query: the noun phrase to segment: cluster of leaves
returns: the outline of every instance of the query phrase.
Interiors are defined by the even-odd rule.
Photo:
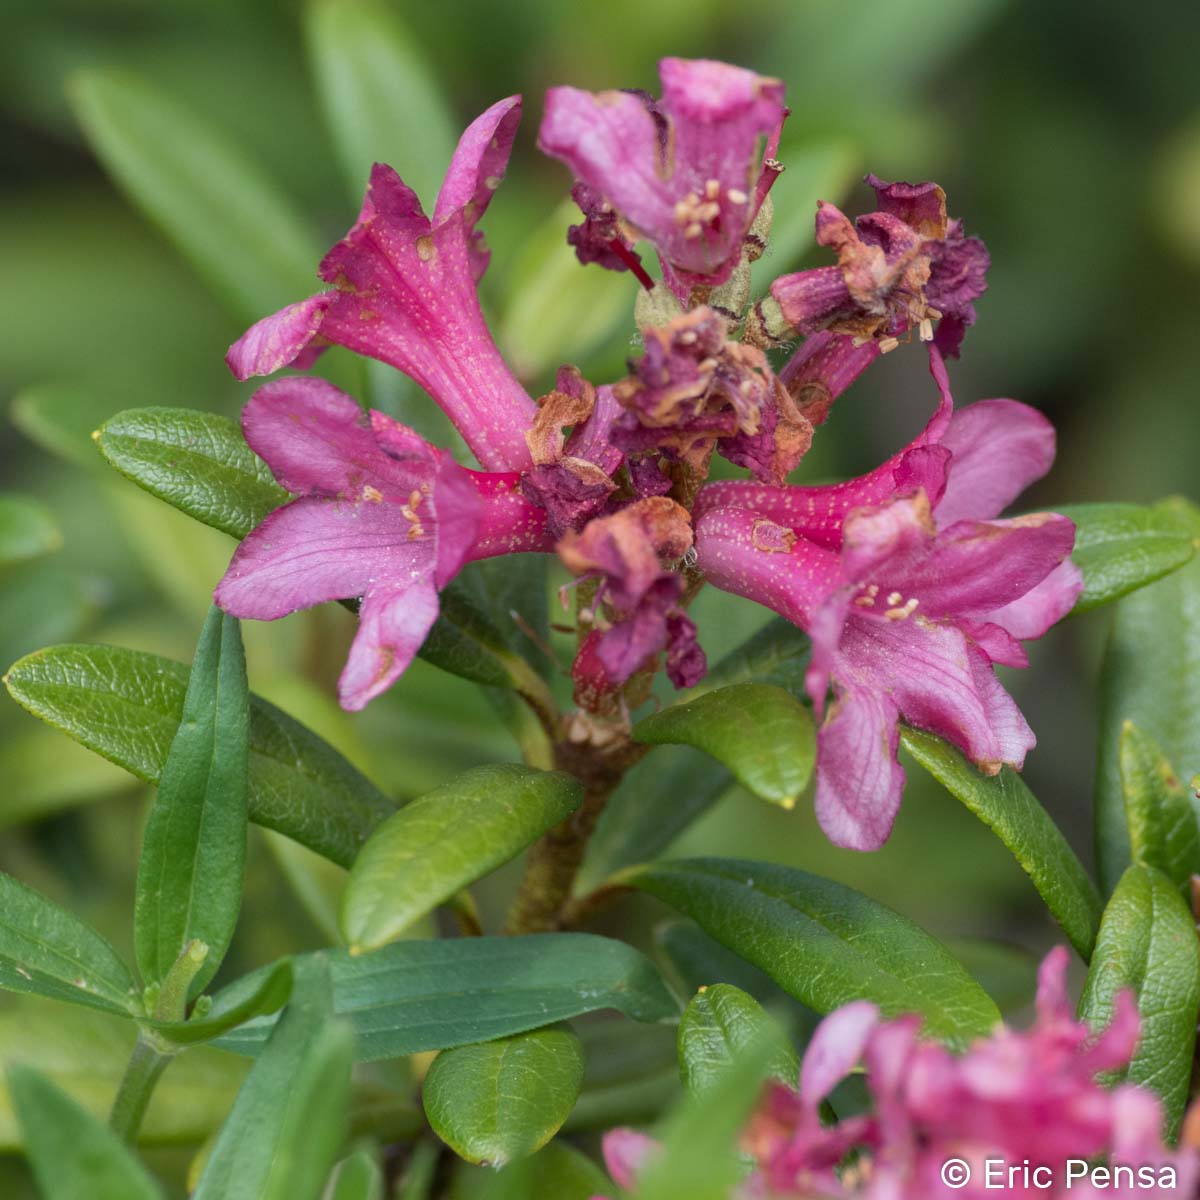
[[[404,1196],[432,1195],[439,1140],[470,1164],[509,1165],[477,1186],[491,1196],[589,1197],[613,1186],[562,1134],[663,1115],[664,1150],[639,1195],[724,1200],[739,1169],[732,1141],[766,1074],[795,1080],[794,1039],[815,1014],[866,996],[888,1013],[920,1012],[931,1034],[959,1047],[995,1026],[1000,1008],[953,952],[911,921],[854,889],[789,867],[740,859],[659,857],[671,842],[736,783],[770,805],[794,806],[813,770],[814,732],[802,685],[808,647],[797,629],[775,620],[717,665],[701,687],[635,726],[634,737],[654,749],[615,797],[583,871],[579,903],[626,888],[656,897],[684,918],[661,929],[653,957],[616,938],[567,932],[525,937],[482,937],[469,890],[578,808],[579,782],[548,767],[544,731],[527,710],[554,711],[555,693],[534,640],[546,641],[545,580],[531,564],[514,579],[474,569],[443,596],[443,617],[421,653],[433,665],[482,686],[512,727],[526,762],[480,766],[400,806],[325,739],[248,689],[238,623],[210,612],[191,665],[110,645],[56,644],[20,659],[5,676],[10,695],[38,718],[157,789],[143,839],[132,925],[137,974],[95,929],[12,877],[1,876],[0,987],[69,1003],[128,1023],[137,1039],[120,1087],[81,1106],[43,1073],[15,1064],[7,1077],[22,1141],[46,1196],[153,1197],[160,1188],[126,1144],[137,1136],[204,1144],[192,1167],[197,1197],[372,1197],[384,1188],[378,1142],[403,1145]],[[1099,887],[1018,774],[982,777],[954,750],[925,732],[905,731],[905,750],[1007,846],[1089,969],[1082,1013],[1102,1025],[1119,989],[1135,989],[1147,1031],[1127,1076],[1157,1089],[1176,1123],[1186,1102],[1200,993],[1200,957],[1186,891],[1200,864],[1198,813],[1179,773],[1200,766],[1200,515],[1184,501],[1147,506],[1103,504],[1067,509],[1080,528],[1076,558],[1087,580],[1079,611],[1119,601],[1105,658],[1096,821]],[[136,78],[100,73],[80,78],[74,98],[93,145],[112,173],[241,317],[253,318],[306,289],[319,246],[254,165],[205,120]],[[356,189],[368,157],[391,157],[398,112],[423,141],[398,150],[407,177],[447,158],[453,130],[402,30],[371,6],[314,5],[310,32],[320,92]],[[106,416],[95,439],[106,460],[147,492],[205,525],[239,538],[285,497],[227,418],[180,408],[141,408]],[[231,942],[241,906],[248,821],[347,869],[333,930],[340,947],[283,957],[207,993]],[[506,337],[534,372],[617,324],[629,299],[600,271],[565,292],[561,211],[525,250]],[[31,499],[0,497],[0,560],[9,572],[62,541],[50,515]],[[167,1068],[186,1087],[210,1073],[214,1120],[165,1133],[142,1111],[154,1081]],[[845,163],[815,147],[792,156],[776,205],[806,213],[810,193],[838,191]],[[26,402],[24,423],[78,453],[72,430],[88,417],[53,393]],[[456,917],[464,937],[411,938],[413,928],[440,906]],[[808,232],[799,222],[776,236],[776,262],[796,254]],[[570,1023],[605,1008],[622,1020]],[[503,619],[519,593],[522,629]],[[113,1106],[109,1128],[92,1110]]]

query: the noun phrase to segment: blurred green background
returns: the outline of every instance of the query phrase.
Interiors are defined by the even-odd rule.
[[[1200,428],[1190,331],[1200,316],[1200,7],[1178,0],[1102,5],[1073,0],[677,0],[571,5],[552,0],[391,5],[413,69],[399,80],[362,61],[377,98],[369,123],[337,108],[341,85],[321,51],[364,18],[356,0],[309,5],[267,0],[7,0],[0,58],[0,254],[6,282],[0,331],[3,489],[37,495],[62,530],[62,546],[0,577],[0,662],[60,640],[107,641],[187,659],[233,542],[150,499],[105,466],[87,435],[107,414],[142,404],[184,405],[234,415],[253,389],[230,378],[221,356],[249,321],[314,289],[317,256],[351,224],[372,157],[388,159],[430,200],[457,130],[500,95],[524,92],[527,112],[509,175],[484,223],[494,255],[483,292],[503,349],[534,391],[568,358],[599,383],[616,377],[632,347],[632,279],[574,267],[563,243],[567,173],[534,149],[542,90],[552,84],[657,88],[655,61],[663,55],[722,57],[785,79],[792,110],[780,156],[791,167],[776,189],[778,245],[756,268],[756,286],[806,260],[817,196],[863,211],[871,197],[860,175],[939,180],[956,215],[992,250],[990,286],[951,378],[959,402],[1010,394],[1042,408],[1060,428],[1059,465],[1028,497],[1031,506],[1092,499],[1148,500],[1194,489]],[[830,849],[805,806],[784,815],[733,791],[684,836],[678,849],[782,860],[848,881],[947,937],[993,937],[1039,952],[1056,934],[1014,860],[964,809],[915,772],[894,838],[870,857]],[[246,629],[252,686],[319,730],[396,796],[417,795],[471,764],[515,755],[504,726],[476,688],[421,664],[365,714],[350,720],[330,700],[353,620],[338,609]],[[0,709],[0,866],[90,919],[125,949],[145,789],[2,699]],[[128,70],[163,96],[158,133],[174,145],[228,144],[272,200],[269,247],[280,269],[264,281],[200,269],[175,247],[192,218],[186,206],[156,217],[175,233],[165,237],[106,175],[81,132],[78,113],[95,122],[97,83]],[[1032,670],[1006,676],[1040,737],[1026,777],[1084,857],[1090,859],[1096,668],[1109,614],[1070,621],[1034,650]],[[911,346],[885,358],[841,403],[800,473],[813,480],[866,470],[910,438],[935,403],[922,352]],[[328,939],[337,874],[254,830],[244,918],[228,973]],[[363,397],[438,435],[434,406],[389,369],[365,368],[334,350],[322,370]],[[711,661],[753,631],[766,614],[727,596],[703,594],[696,609]],[[8,1003],[0,1008],[0,1058],[39,1021],[66,1021],[58,1010]],[[60,1070],[104,1057],[73,1027],[59,1034]],[[649,927],[663,910],[632,900],[611,913],[604,928]],[[503,871],[479,891],[491,927],[515,878]],[[224,192],[220,173],[194,180],[199,204]],[[0,1108],[0,1144],[12,1143],[12,1119]],[[653,758],[633,791],[654,786]]]

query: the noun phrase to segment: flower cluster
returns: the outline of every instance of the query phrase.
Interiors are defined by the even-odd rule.
[[[1054,432],[1042,416],[1011,400],[988,400],[954,412],[943,357],[957,353],[985,285],[986,249],[949,216],[941,187],[870,180],[879,208],[853,222],[830,204],[819,205],[815,234],[838,263],[781,277],[748,312],[749,265],[765,249],[784,104],[781,82],[721,62],[664,60],[660,100],[638,92],[549,91],[538,146],[570,167],[583,220],[567,234],[581,262],[634,272],[656,301],[640,308],[644,351],[623,380],[592,382],[567,365],[548,394],[532,398],[504,360],[483,318],[476,287],[489,259],[478,225],[506,170],[522,107],[516,96],[493,105],[464,132],[430,215],[390,167],[375,166],[358,221],[319,266],[327,289],[255,324],[231,349],[227,361],[239,379],[311,364],[331,344],[387,362],[415,379],[452,420],[483,470],[463,468],[408,429],[315,379],[291,377],[265,385],[245,407],[246,439],[297,498],[250,533],[215,592],[218,604],[237,616],[268,619],[333,598],[360,600],[360,625],[339,690],[344,707],[359,709],[404,672],[438,615],[438,594],[470,560],[516,552],[555,553],[579,579],[574,693],[598,739],[611,737],[660,665],[678,688],[697,684],[707,665],[687,604],[705,582],[765,605],[809,633],[814,649],[807,687],[821,724],[816,803],[822,826],[836,844],[870,850],[888,838],[904,779],[895,754],[900,720],[945,736],[988,773],[1021,765],[1035,738],[992,667],[1026,665],[1023,641],[1038,637],[1071,608],[1080,590],[1070,521],[1050,513],[1000,520],[1000,512],[1053,462]],[[865,477],[822,488],[788,483],[838,396],[879,356],[915,334],[927,347],[940,401],[929,425],[912,444]],[[714,453],[749,472],[744,481],[708,482]],[[636,248],[645,242],[657,252],[663,283],[656,285]],[[797,335],[804,339],[784,363],[772,363],[772,348]]]
[[[1132,993],[1119,994],[1109,1028],[1098,1034],[1074,1018],[1066,987],[1068,952],[1061,946],[1048,955],[1040,968],[1036,1022],[1026,1033],[1003,1027],[956,1056],[934,1041],[921,1039],[919,1017],[884,1020],[870,1002],[853,1002],[832,1013],[818,1026],[805,1053],[797,1088],[771,1083],[741,1135],[741,1148],[756,1164],[737,1192],[737,1200],[837,1200],[856,1196],[868,1200],[980,1200],[997,1192],[1016,1197],[1131,1197],[1145,1193],[1150,1176],[1155,1196],[1193,1197],[1200,1178],[1200,1158],[1193,1149],[1169,1150],[1163,1142],[1164,1111],[1153,1092],[1128,1083],[1107,1090],[1095,1077],[1128,1065],[1138,1042],[1140,1022]],[[622,1128],[605,1135],[605,1159],[614,1180],[636,1197],[638,1174],[659,1149],[651,1137]],[[835,1087],[861,1064],[872,1104],[867,1112],[826,1125],[820,1109]],[[1106,1164],[1102,1175],[1089,1160]]]

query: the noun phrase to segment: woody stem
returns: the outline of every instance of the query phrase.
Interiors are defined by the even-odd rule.
[[[616,745],[600,748],[590,744],[559,743],[555,748],[555,766],[576,776],[584,786],[584,801],[572,816],[545,834],[531,849],[527,858],[524,876],[507,918],[505,928],[509,934],[546,932],[562,928],[576,876],[582,863],[588,843],[606,803],[619,784],[626,770],[636,762],[648,748],[623,740]]]

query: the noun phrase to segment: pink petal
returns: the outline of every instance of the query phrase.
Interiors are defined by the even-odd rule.
[[[844,1005],[823,1019],[814,1031],[804,1055],[800,1077],[800,1095],[802,1102],[815,1112],[818,1105],[861,1062],[868,1038],[879,1022],[880,1014],[876,1006],[866,1001],[858,1001]]]
[[[226,362],[236,379],[245,380],[253,376],[270,374],[282,367],[293,364],[302,368],[311,365],[321,350],[312,346],[313,339],[318,336],[327,309],[334,298],[334,293],[325,292],[291,305],[257,322],[231,346],[226,356]]]
[[[929,618],[980,615],[993,622],[993,612],[1021,599],[1044,582],[1070,554],[1074,541],[1074,523],[1056,514],[1043,513],[1005,521],[960,521],[941,529],[933,541],[916,547],[906,556],[900,551],[874,574],[867,570],[860,574],[918,601],[917,611]],[[847,538],[858,537],[864,519],[857,515],[847,522]],[[901,506],[894,503],[886,512]]]
[[[696,525],[697,566],[716,587],[756,601],[803,626],[840,582],[838,554],[794,534],[790,529],[745,508],[709,508]]]
[[[484,319],[475,288],[470,231],[464,212],[453,213],[430,232],[413,238],[410,221],[393,222],[387,207],[374,202],[374,214],[354,229],[326,260],[323,269],[339,282],[322,324],[322,334],[331,341],[397,367],[427,390],[453,421],[482,465],[491,470],[526,469],[531,461],[525,435],[536,414],[536,407],[499,354]],[[377,188],[390,195],[400,183],[387,168],[376,168],[368,196],[367,212]]]
[[[1074,1017],[1074,1007],[1069,999],[1068,986],[1069,952],[1065,946],[1059,945],[1049,950],[1039,967],[1037,981],[1036,1006],[1039,1022],[1049,1025],[1059,1021],[1072,1021]]]
[[[1068,560],[1061,563],[1036,586],[1019,598],[988,614],[988,620],[1004,629],[1016,639],[1039,639],[1047,630],[1072,611],[1083,589],[1083,575],[1074,563]]]
[[[274,511],[241,542],[215,593],[216,603],[233,616],[270,621],[319,603],[362,595],[379,578],[407,578],[415,571],[433,573],[435,551],[432,537],[408,540],[409,525],[394,505],[366,501],[305,497]]]
[[[281,485],[295,494],[319,492],[329,495],[360,493],[364,483],[391,491],[391,485],[382,478],[381,467],[386,470],[387,461],[381,454],[368,417],[353,399],[321,378],[289,377],[266,383],[255,392],[243,410],[242,427],[247,443],[269,466]],[[432,448],[417,437],[425,463],[431,467],[435,460]]]
[[[816,776],[815,811],[822,829],[834,845],[857,850],[878,850],[888,839],[901,801],[905,774],[896,757],[898,745],[898,714],[896,706],[881,691],[850,689],[840,692],[819,733],[819,751]]]
[[[453,156],[435,205],[433,223],[440,223],[456,210],[470,209],[467,215],[469,225],[474,225],[486,210],[505,173],[521,116],[521,96],[511,96],[494,104],[472,122],[463,134]]]
[[[1027,486],[1047,473],[1055,457],[1055,427],[1041,413],[1012,399],[984,400],[957,411],[941,441],[953,454],[945,493],[937,504],[936,517],[941,526],[967,518],[986,519],[999,515]]]
[[[833,403],[880,355],[878,343],[873,340],[858,344],[852,336],[823,330],[808,336],[784,366],[778,378],[794,397],[801,411],[815,425],[823,424]],[[837,268],[827,268],[836,272],[842,278]]]
[[[630,1129],[620,1128],[606,1133],[602,1140],[603,1153],[606,1166],[614,1181],[622,1188],[629,1189],[636,1185],[636,1177],[645,1165],[647,1160],[659,1150],[659,1143],[654,1139]]]
[[[455,512],[474,512],[473,520],[454,535],[456,549],[466,545],[465,561],[472,561],[504,554],[531,552],[553,552],[556,540],[548,528],[548,514],[545,509],[528,501],[520,491],[521,475],[515,472],[495,473],[468,471],[449,464],[438,479],[439,498],[443,489],[453,480]],[[460,490],[464,485],[470,488],[474,498],[473,503],[468,502],[466,493]],[[439,501],[439,512],[445,512],[445,506]],[[445,565],[439,557],[439,574]]]
[[[439,614],[437,591],[430,579],[426,578],[372,587],[363,596],[359,617],[359,627],[338,685],[340,705],[348,711],[359,711],[372,699],[387,689],[407,669]]]
[[[1112,1015],[1108,1025],[1089,1047],[1086,1053],[1087,1070],[1092,1074],[1125,1067],[1135,1053],[1141,1034],[1141,1020],[1138,1009],[1136,995],[1130,990],[1121,990],[1114,999]]]

